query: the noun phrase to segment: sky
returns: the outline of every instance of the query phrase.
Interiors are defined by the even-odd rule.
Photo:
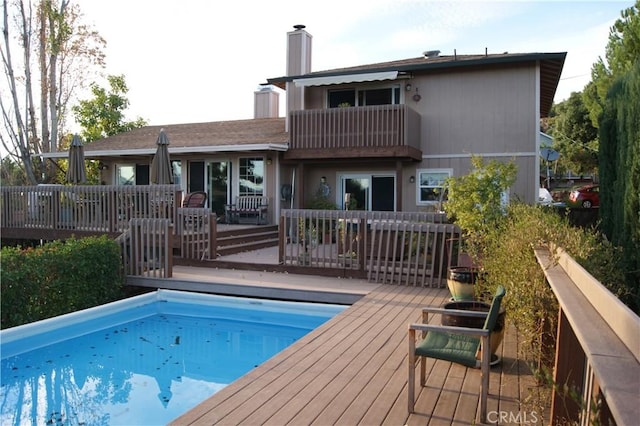
[[[151,125],[163,125],[253,118],[253,93],[269,78],[284,76],[286,63],[286,33],[293,30],[293,25],[303,24],[313,37],[312,70],[316,71],[417,57],[427,50],[440,50],[442,55],[482,53],[538,53],[567,52],[567,57],[555,97],[555,103],[568,98],[571,92],[581,91],[590,80],[591,65],[604,55],[610,28],[623,10],[634,5],[634,1],[537,1],[351,0],[296,1],[284,0],[257,1],[171,0],[78,0],[85,21],[107,41],[105,74],[125,76],[130,104],[126,114],[129,121],[141,117]],[[283,95],[279,114],[284,115]],[[107,82],[97,82],[107,89]]]

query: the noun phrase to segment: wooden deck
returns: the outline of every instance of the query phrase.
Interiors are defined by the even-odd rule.
[[[480,371],[441,361],[427,360],[428,375],[426,388],[416,385],[417,400],[415,413],[409,416],[407,410],[407,323],[419,320],[421,306],[443,304],[449,296],[447,289],[428,289],[387,285],[380,285],[339,315],[174,421],[172,425],[286,425],[382,424],[397,425],[467,425],[476,423],[480,385]],[[500,350],[503,359],[501,364],[491,369],[489,397],[489,421],[498,420],[499,412],[509,413],[510,418],[544,423],[542,413],[525,413],[518,402],[527,397],[529,389],[535,390],[535,382],[526,365],[516,356],[517,338],[513,328],[509,326]]]

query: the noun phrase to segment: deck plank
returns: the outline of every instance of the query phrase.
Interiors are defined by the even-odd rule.
[[[223,389],[174,421],[172,425],[232,425],[249,424],[272,425],[342,425],[405,424],[410,425],[475,424],[480,392],[480,371],[441,361],[427,360],[427,384],[423,389],[416,383],[416,411],[409,416],[407,409],[407,324],[419,320],[421,306],[440,305],[448,298],[448,290],[387,285],[380,285],[349,308],[296,342],[291,346]],[[503,362],[492,369],[489,402],[489,409],[518,409],[523,376],[531,376],[517,357],[517,340],[511,326],[507,331],[502,347]],[[439,321],[439,316],[432,316],[431,321]]]

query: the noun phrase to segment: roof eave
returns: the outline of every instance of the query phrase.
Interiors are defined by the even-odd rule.
[[[264,144],[223,145],[213,146],[191,147],[169,147],[169,154],[214,153],[220,152],[265,151],[278,151],[283,152],[288,149],[288,143],[266,143]],[[87,146],[85,146],[85,158],[88,159],[106,157],[131,156],[151,156],[155,154],[157,148],[130,149],[124,150],[100,150],[96,151],[86,150]],[[64,159],[68,158],[68,151],[55,152],[38,154],[35,157],[54,159]]]

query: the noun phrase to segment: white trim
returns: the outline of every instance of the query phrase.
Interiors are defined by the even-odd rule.
[[[169,154],[177,154],[229,152],[258,151],[267,150],[284,152],[288,150],[288,144],[258,144],[236,145],[224,145],[193,147],[181,147],[175,148],[169,147]],[[99,157],[130,156],[135,155],[154,155],[156,151],[155,147],[150,148],[133,149],[117,150],[103,150],[97,151],[85,150],[85,157],[88,159]],[[68,158],[68,151],[52,152],[32,155],[32,157],[53,158]]]
[[[535,152],[519,152],[507,153],[501,152],[499,153],[474,153],[452,154],[442,154],[422,155],[422,159],[436,159],[459,158],[471,158],[472,156],[491,157],[527,157],[536,156],[539,154]]]
[[[397,79],[398,71],[389,71],[385,72],[352,74],[304,78],[294,79],[293,81],[296,87],[301,87],[316,86],[338,84],[372,81],[385,80],[393,80]]]

